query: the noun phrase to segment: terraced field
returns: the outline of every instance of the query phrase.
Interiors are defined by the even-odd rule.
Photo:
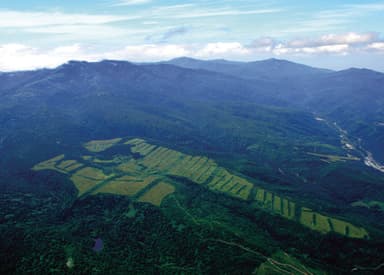
[[[128,196],[137,201],[150,203],[159,207],[165,198],[177,190],[172,183],[176,176],[188,179],[213,191],[225,194],[242,200],[253,201],[259,207],[288,219],[294,220],[311,229],[322,233],[335,232],[353,238],[367,238],[368,234],[365,229],[344,221],[317,213],[308,208],[299,206],[294,201],[264,189],[256,186],[246,179],[233,173],[222,167],[218,166],[216,162],[204,156],[192,156],[168,148],[147,143],[145,140],[137,138],[128,140],[116,139],[91,141],[83,144],[91,155],[84,155],[77,160],[65,160],[65,155],[60,155],[36,165],[31,169],[36,171],[49,169],[68,174],[78,190],[79,196],[107,193]],[[100,153],[118,144],[129,146],[131,151],[136,157],[116,155],[111,159],[100,158]]]
[[[265,190],[259,187],[256,191],[255,199],[258,204],[262,207],[282,216],[288,219],[295,219],[295,203],[291,201],[290,202],[287,198],[283,198],[271,192]]]
[[[354,238],[367,238],[369,235],[367,231],[363,228],[341,220],[323,215],[305,207],[297,207],[295,203],[270,192],[260,188],[256,192],[255,199],[260,206],[286,218],[299,221],[303,225],[316,231],[323,233],[336,232],[343,235]]]
[[[143,158],[138,160],[138,163],[146,167],[151,170],[167,175],[182,177],[186,178],[199,184],[205,184],[209,189],[225,193],[231,196],[246,200],[248,199],[253,186],[253,184],[242,178],[232,174],[225,169],[219,166],[212,160],[202,156],[192,156],[185,154],[163,147],[155,147],[140,139],[134,139],[125,143],[132,146],[132,152],[141,154]]]

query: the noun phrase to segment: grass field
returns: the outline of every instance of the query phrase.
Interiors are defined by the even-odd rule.
[[[355,226],[348,222],[343,221],[335,218],[328,217],[324,215],[315,212],[310,209],[303,207],[301,211],[300,223],[307,227],[320,232],[324,233],[328,233],[333,231],[342,235],[347,236],[353,238],[364,238],[368,237],[368,232],[363,228]]]
[[[133,196],[142,190],[154,181],[157,177],[150,176],[146,178],[142,179],[132,176],[124,176],[119,178],[112,180],[95,191],[93,194],[102,193],[118,194],[119,195]]]
[[[71,177],[71,179],[74,183],[79,192],[79,196],[80,196],[99,183],[104,180],[108,178],[107,177],[103,172],[102,170],[95,168],[91,167],[87,167],[78,171],[74,174]]]
[[[56,167],[67,172],[71,172],[83,166],[83,164],[78,162],[75,160],[65,160],[56,166]]]
[[[316,230],[316,225],[315,227],[313,216],[314,214],[311,209],[310,209],[303,207],[301,210],[301,212],[300,223],[312,229]]]
[[[145,140],[138,138],[133,138],[135,139],[131,139],[125,142],[124,144],[129,145],[137,145],[141,143],[145,142]]]
[[[345,235],[352,238],[364,238],[368,237],[368,232],[363,228],[355,226],[348,222],[343,221],[338,219],[333,218],[329,220],[332,222],[333,229],[334,231],[340,234]]]
[[[256,192],[255,200],[261,203],[265,202],[264,201],[264,196],[265,190],[260,188],[258,188]]]
[[[156,206],[160,206],[164,198],[175,191],[175,187],[172,185],[168,183],[164,182],[160,182],[155,186],[153,187],[139,198],[138,201],[143,202],[147,202],[152,204]]]
[[[283,198],[282,201],[282,214],[284,217],[288,217],[292,216],[290,214],[289,201],[285,198]]]
[[[60,155],[36,165],[31,169],[36,171],[48,169],[57,171],[61,173],[69,174],[71,179],[78,190],[80,196],[87,192],[92,192],[92,194],[105,193],[124,195],[134,197],[139,195],[139,201],[152,203],[153,205],[160,206],[163,199],[168,195],[175,192],[175,187],[166,181],[166,176],[174,176],[183,177],[196,183],[201,184],[212,190],[247,201],[255,186],[242,176],[235,175],[226,169],[217,165],[215,161],[203,156],[193,156],[163,147],[150,144],[143,139],[135,138],[127,141],[123,144],[129,145],[132,152],[140,155],[141,157],[132,158],[132,156],[115,155],[111,160],[100,159],[93,155],[82,156],[83,161],[87,163],[87,167],[83,168],[84,164],[74,160],[65,160],[65,155]],[[308,208],[303,207],[299,213],[295,202],[264,189],[258,187],[253,198],[260,207],[277,214],[285,218],[298,221],[304,226],[323,233],[334,232],[354,238],[365,238],[369,235],[364,228],[357,227],[347,222],[317,213]],[[99,153],[120,142],[121,138],[106,140],[95,140],[84,144],[85,148],[92,153]],[[308,153],[332,161],[357,160],[352,157],[343,157],[310,153]],[[150,185],[156,180],[160,180],[158,184],[153,187]],[[296,213],[301,215],[296,219]],[[108,171],[106,176],[103,170]],[[362,206],[362,202],[356,205]],[[146,190],[144,194],[139,193]]]
[[[119,138],[114,138],[116,139],[102,140],[96,140],[90,141],[84,144],[84,146],[88,151],[93,152],[100,152],[104,151],[118,143],[123,139]]]
[[[36,171],[45,170],[55,170],[60,172],[64,172],[63,170],[56,168],[57,162],[63,160],[65,156],[66,155],[62,154],[45,161],[39,163],[34,166],[33,166],[32,170]]]
[[[253,184],[240,177],[233,175],[225,169],[217,166],[217,164],[212,160],[202,156],[192,156],[175,151],[164,147],[151,145],[140,139],[131,139],[124,144],[132,145],[131,152],[140,154],[144,157],[138,162],[141,164],[160,173],[188,178],[189,179],[199,184],[206,183],[209,188],[215,190],[225,193],[231,196],[237,197],[246,200],[248,197],[253,187]],[[210,178],[211,178],[210,182],[205,182]]]
[[[129,160],[131,161],[124,162],[117,166],[117,169],[124,173],[126,173],[135,174],[140,172],[140,168],[137,163],[137,162],[133,160]]]
[[[282,207],[281,202],[282,202],[280,197],[276,195],[274,196],[273,207],[273,211],[278,214],[282,215]]]

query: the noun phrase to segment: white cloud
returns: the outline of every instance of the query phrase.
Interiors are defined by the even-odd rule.
[[[375,42],[370,44],[366,47],[371,50],[384,51],[384,42]]]
[[[350,33],[338,34],[331,34],[323,35],[317,38],[305,38],[282,41],[274,44],[274,39],[264,40],[261,41],[266,45],[263,49],[271,52],[276,55],[308,55],[329,54],[344,55],[355,52],[360,52],[365,51],[369,48],[373,49],[380,46],[374,43],[380,41],[379,35],[376,33],[364,33],[348,32]],[[258,45],[260,45],[260,39],[258,39],[249,47],[257,49]],[[375,46],[367,47],[367,45],[377,45]]]
[[[200,50],[199,50],[194,54],[198,57],[216,57],[239,55],[245,55],[250,53],[250,51],[240,43],[236,42],[220,42],[216,43],[209,43],[204,47]]]
[[[188,3],[187,4],[183,4],[169,5],[157,7],[155,10],[158,11],[165,11],[174,10],[172,11],[188,8],[195,7],[196,5],[197,4]]]
[[[103,40],[108,41],[107,39],[126,37],[129,36],[146,35],[151,34],[153,30],[146,28],[141,28],[136,29],[132,28],[124,28],[106,25],[63,25],[59,26],[49,26],[41,27],[25,28],[23,32],[30,33],[36,33],[38,34],[49,35],[51,41],[73,41],[96,40]]]
[[[40,68],[52,68],[71,60],[75,60],[96,61],[104,59],[112,59],[136,61],[156,61],[165,60],[177,57],[186,56],[205,58],[229,57],[245,56],[251,52],[238,42],[228,43],[220,42],[218,43],[211,43],[204,45],[198,45],[156,44],[133,45],[112,51],[99,51],[76,44],[58,47],[49,50],[35,48],[20,44],[8,44],[0,46],[0,71],[30,70]]]
[[[145,21],[141,23],[144,25],[157,25],[160,23],[157,21]]]
[[[362,33],[348,32],[350,33],[338,34],[330,34],[324,35],[314,39],[312,38],[294,39],[287,42],[288,46],[293,48],[312,47],[317,47],[321,46],[334,45],[347,44],[351,46],[358,46],[358,44],[365,44],[374,41],[378,39],[378,33]]]
[[[270,37],[261,37],[254,40],[249,46],[248,44],[247,48],[250,49],[255,52],[263,53],[267,53],[271,52],[274,47],[275,47],[277,42],[276,41],[274,38]]]
[[[356,4],[346,5],[344,6],[353,10],[356,10],[360,12],[364,11],[367,12],[379,12],[384,10],[384,3],[366,3],[362,4]]]
[[[262,37],[257,39],[252,43],[245,45],[239,42],[221,42],[202,44],[146,44],[130,45],[113,50],[98,50],[78,44],[71,44],[49,49],[43,49],[21,44],[8,44],[0,45],[0,71],[27,70],[46,67],[50,68],[55,67],[70,60],[75,60],[96,61],[104,59],[114,59],[136,61],[159,61],[184,56],[207,59],[221,58],[243,60],[251,60],[258,56],[269,57],[273,55],[287,58],[298,57],[332,57],[365,53],[384,53],[384,41],[380,38],[378,34],[366,33],[353,33],[331,34],[321,36],[317,38],[306,38],[287,41],[280,41],[271,37]]]
[[[224,16],[231,16],[248,15],[263,14],[276,13],[282,11],[279,9],[268,9],[246,10],[238,10],[228,9],[225,9],[221,10],[198,10],[194,11],[194,10],[188,12],[182,13],[177,13],[170,16],[173,18],[184,18],[182,19],[191,18],[211,17]]]
[[[104,56],[108,59],[116,59],[138,61],[148,61],[161,60],[173,58],[183,56],[187,56],[192,54],[192,52],[182,45],[176,45],[168,44],[170,45],[165,45],[145,44],[147,45],[142,45],[128,46],[121,50],[106,53]]]
[[[297,48],[288,47],[282,44],[278,44],[272,51],[273,53],[277,55],[290,54],[322,54],[326,53],[331,54],[340,54],[344,55],[348,53],[349,47],[349,46],[350,45],[346,44],[326,45],[314,47],[295,47]]]
[[[30,70],[40,68],[52,68],[71,60],[86,60],[90,61],[95,60],[99,60],[97,56],[86,53],[79,45],[74,45],[59,47],[46,51],[32,47],[20,44],[6,44],[1,46],[0,47],[0,71]]]
[[[127,20],[136,19],[138,16],[128,16],[106,15],[79,14],[75,14],[56,12],[26,12],[6,10],[0,10],[0,28],[14,28],[37,27],[47,26],[68,25],[76,25],[80,24],[91,25],[97,25],[110,23],[119,21],[123,20]]]
[[[350,33],[342,34],[331,34],[325,35],[320,38],[320,41],[326,44],[340,44],[345,43],[350,44],[367,43],[376,40],[379,36],[375,33],[362,33],[348,32]]]
[[[126,6],[139,5],[149,3],[152,1],[150,0],[123,0],[119,1],[116,3],[112,5],[114,6]]]

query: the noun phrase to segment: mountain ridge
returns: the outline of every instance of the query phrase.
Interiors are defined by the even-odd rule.
[[[102,59],[97,61],[77,60],[69,60],[55,67],[49,68],[44,67],[31,70],[0,71],[0,75],[5,74],[11,74],[15,73],[26,72],[55,69],[61,66],[68,64],[73,64],[84,63],[82,64],[91,63],[128,63],[140,65],[151,64],[167,63],[180,62],[200,62],[211,63],[234,64],[243,64],[266,63],[279,63],[294,64],[325,71],[332,72],[337,72],[351,70],[366,70],[379,73],[384,74],[383,72],[376,70],[363,67],[350,67],[338,70],[323,68],[298,62],[295,62],[287,59],[271,58],[257,60],[245,61],[238,61],[226,59],[201,59],[184,56],[183,57],[179,57],[161,61],[145,62],[136,62],[128,60],[118,59]]]

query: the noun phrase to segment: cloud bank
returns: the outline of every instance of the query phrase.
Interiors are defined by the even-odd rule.
[[[271,57],[276,56],[289,59],[296,56],[341,56],[355,54],[373,53],[382,56],[384,52],[384,42],[377,33],[360,33],[350,32],[342,34],[329,34],[314,38],[301,38],[285,41],[280,41],[271,37],[261,37],[246,45],[239,42],[218,42],[192,45],[186,44],[151,44],[129,45],[118,49],[101,51],[78,44],[67,45],[50,49],[42,49],[22,44],[8,44],[0,45],[0,71],[30,70],[40,68],[52,68],[71,60],[99,61],[105,59],[114,59],[136,61],[159,61],[183,56],[187,56],[206,59],[222,58],[238,60],[253,60],[259,57]],[[175,30],[176,34],[181,31]]]

